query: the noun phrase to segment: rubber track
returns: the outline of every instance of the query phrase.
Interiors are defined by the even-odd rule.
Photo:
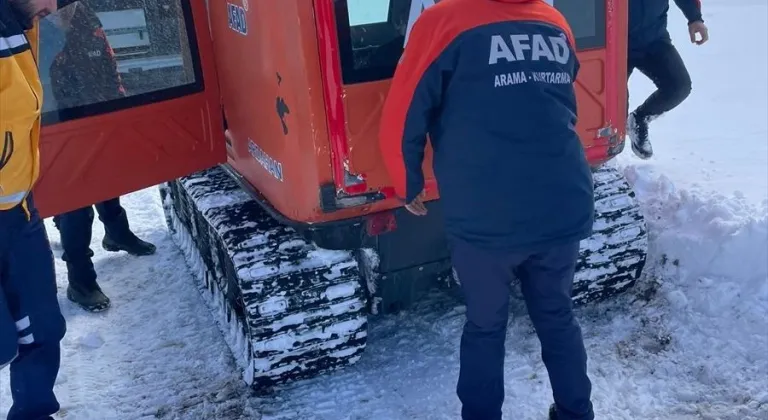
[[[633,190],[619,170],[612,166],[606,165],[593,172],[595,196],[595,218],[593,235],[581,243],[579,260],[577,264],[573,296],[575,304],[581,304],[603,300],[622,293],[633,286],[641,274],[646,261],[648,245],[647,229]]]
[[[182,250],[219,316],[229,344],[245,371],[245,380],[258,388],[312,376],[353,363],[359,359],[365,347],[367,324],[365,291],[361,285],[359,268],[350,252],[321,250],[272,218],[220,168],[214,168],[161,186],[167,220],[173,237]],[[645,264],[648,242],[646,226],[633,191],[619,171],[608,165],[594,172],[596,213],[593,236],[582,242],[574,287],[574,302],[580,304],[607,299],[631,288],[639,277]]]
[[[163,185],[161,189],[166,216],[173,238],[180,247],[219,319],[233,352],[244,371],[244,379],[256,388],[263,388],[293,380],[311,377],[356,362],[364,351],[367,337],[367,318],[365,295],[356,261],[350,252],[321,250],[307,241],[294,231],[273,219],[218,166]]]

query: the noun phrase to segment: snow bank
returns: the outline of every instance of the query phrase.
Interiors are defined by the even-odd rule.
[[[644,207],[649,226],[655,237],[653,243],[658,247],[657,251],[680,262],[690,277],[725,277],[743,279],[747,282],[765,283],[768,273],[768,204],[764,203],[759,207],[749,204],[741,193],[737,192],[731,197],[715,193],[704,195],[677,189],[667,177],[655,174],[650,167],[630,166],[625,169],[625,174],[632,185]]]
[[[656,174],[648,167],[630,166],[624,169],[626,176],[634,186],[647,218],[652,246],[651,255],[656,261],[654,281],[658,282],[661,300],[658,304],[666,333],[674,340],[673,347],[676,352],[658,366],[669,374],[689,377],[694,381],[678,383],[675,396],[682,412],[699,415],[704,418],[727,419],[765,418],[768,414],[768,289],[768,206],[755,207],[749,204],[739,192],[730,197],[715,193],[699,195],[677,189],[668,178]]]

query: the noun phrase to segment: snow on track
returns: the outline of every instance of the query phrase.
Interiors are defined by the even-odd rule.
[[[241,380],[219,330],[197,290],[182,257],[167,235],[155,187],[128,196],[123,200],[138,234],[160,245],[156,256],[136,258],[121,254],[107,254],[100,250],[101,225],[96,221],[93,245],[101,283],[115,306],[101,315],[86,314],[64,299],[65,267],[57,260],[61,301],[70,327],[64,342],[64,362],[57,390],[63,404],[61,419],[245,419],[249,418],[278,419],[455,419],[460,407],[453,393],[458,370],[458,343],[463,321],[463,307],[451,298],[438,292],[407,313],[373,319],[367,351],[358,364],[333,374],[279,388],[275,394],[264,399],[253,398]],[[625,172],[637,190],[649,220],[652,250],[649,275],[632,291],[618,300],[579,310],[589,354],[595,406],[603,419],[764,419],[768,414],[768,298],[768,211],[716,196],[704,198],[675,190],[670,181],[637,167],[626,167]],[[508,339],[506,416],[511,419],[542,419],[551,393],[539,355],[539,345],[521,302],[515,300]],[[5,372],[0,379],[0,415],[4,415],[10,401]],[[57,234],[51,225],[50,233],[56,249]]]
[[[768,53],[768,4],[763,0],[710,0],[703,5],[713,41],[701,48],[687,45],[684,21],[672,5],[669,26],[694,79],[694,93],[680,108],[654,123],[655,159],[640,163],[626,152],[620,159],[648,217],[651,252],[646,279],[622,299],[579,310],[589,355],[597,418],[612,420],[737,420],[768,419],[768,199]],[[449,297],[437,293],[407,313],[373,319],[368,347],[359,363],[337,373],[283,387],[267,399],[256,399],[244,386],[219,329],[197,291],[181,254],[168,237],[156,187],[124,197],[129,217],[138,234],[158,244],[157,256],[138,258],[101,251],[102,225],[95,222],[93,247],[101,284],[114,303],[106,314],[86,314],[65,300],[66,274],[64,264],[57,258],[58,293],[70,328],[63,344],[63,366],[57,389],[63,408],[59,418],[82,420],[188,419],[393,420],[457,419],[459,407],[454,391],[458,368],[458,345],[464,309]],[[508,335],[506,419],[543,420],[551,396],[537,341],[522,304],[515,302]],[[7,370],[0,372],[0,417],[4,417],[10,405]],[[647,82],[637,75],[632,80],[632,104],[651,91]],[[58,234],[49,222],[50,237],[57,242]]]

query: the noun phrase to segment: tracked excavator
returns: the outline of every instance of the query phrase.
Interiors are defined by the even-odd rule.
[[[369,316],[405,310],[437,283],[455,284],[442,226],[439,195],[431,167],[431,150],[427,150],[426,165],[429,216],[420,219],[409,214],[396,199],[380,155],[377,136],[380,112],[413,21],[435,0],[215,0],[87,1],[96,10],[115,53],[127,97],[61,109],[53,100],[43,107],[42,178],[35,192],[41,212],[47,217],[158,184],[168,227],[210,303],[248,383],[260,389],[349,365],[360,359],[366,346]],[[628,290],[642,273],[647,253],[646,227],[633,192],[621,172],[607,163],[624,149],[626,110],[626,57],[627,3],[621,0],[553,0],[574,31],[582,69],[576,81],[579,111],[578,131],[594,173],[596,212],[593,236],[582,242],[573,298],[579,304],[605,299]],[[51,85],[45,68],[55,55],[59,37],[42,32],[39,59],[44,86]]]

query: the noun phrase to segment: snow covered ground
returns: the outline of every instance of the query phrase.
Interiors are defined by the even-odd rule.
[[[704,47],[689,46],[682,16],[674,9],[670,28],[694,79],[694,92],[685,104],[652,126],[656,158],[645,163],[626,153],[618,159],[637,191],[648,219],[652,246],[647,279],[619,300],[579,310],[590,361],[597,418],[614,420],[669,419],[768,419],[768,88],[768,6],[764,0],[709,0],[703,5],[713,40]],[[195,288],[182,256],[167,235],[156,188],[126,196],[124,201],[137,234],[158,244],[158,255],[140,259],[101,252],[102,225],[95,223],[93,244],[101,285],[113,301],[113,308],[101,315],[84,314],[65,299],[65,266],[57,260],[59,295],[70,329],[64,341],[63,365],[57,389],[62,405],[61,419],[306,419],[426,420],[458,418],[459,405],[453,393],[458,370],[458,342],[463,320],[462,308],[448,297],[437,294],[407,313],[374,319],[364,358],[356,365],[331,375],[287,386],[269,398],[255,398],[241,382],[219,330]],[[538,343],[520,302],[514,306],[508,339],[506,417],[514,420],[542,419],[551,397],[545,370],[539,358]],[[638,75],[631,80],[633,105],[651,91],[650,84]],[[0,373],[0,416],[4,416],[10,404],[7,370]],[[57,232],[49,225],[50,237],[57,243]]]
[[[652,123],[655,157],[647,167],[655,174],[663,174],[673,180],[678,187],[694,192],[707,194],[717,192],[730,196],[737,194],[753,204],[763,205],[768,196],[768,115],[765,108],[768,101],[768,32],[766,28],[768,17],[765,0],[708,0],[703,2],[704,19],[709,27],[711,40],[701,47],[690,43],[684,19],[672,2],[669,28],[676,45],[686,63],[692,78],[693,90],[689,98],[677,109]],[[631,108],[635,107],[653,91],[653,84],[637,71],[632,75],[630,96]]]

